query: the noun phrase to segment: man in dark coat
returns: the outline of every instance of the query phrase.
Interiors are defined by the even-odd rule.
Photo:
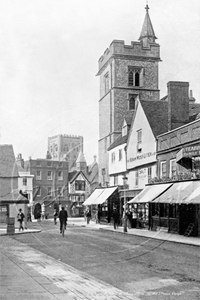
[[[63,223],[65,226],[65,230],[66,228],[68,216],[67,212],[64,208],[63,206],[62,209],[59,213],[60,227],[60,233],[62,233],[62,231]]]
[[[113,218],[114,228],[115,230],[118,226],[119,222],[119,213],[117,209],[115,208],[114,207],[113,214]]]

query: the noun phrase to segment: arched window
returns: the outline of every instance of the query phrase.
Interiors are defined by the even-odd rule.
[[[143,85],[143,68],[139,67],[135,67],[131,66],[128,69],[128,85],[131,86],[139,87]]]
[[[139,88],[140,84],[140,73],[141,72],[137,71],[135,73],[135,86],[138,86]]]
[[[134,110],[135,108],[135,95],[129,95],[129,110]]]

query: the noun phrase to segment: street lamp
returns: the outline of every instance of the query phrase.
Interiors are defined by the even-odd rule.
[[[126,208],[126,204],[127,206],[126,199],[126,190],[128,177],[127,179],[126,174],[124,174],[123,179],[124,195],[124,209],[123,213],[124,225],[123,229],[124,233],[127,233],[127,223]]]

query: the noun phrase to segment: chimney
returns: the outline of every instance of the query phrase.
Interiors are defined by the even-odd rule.
[[[189,102],[190,104],[194,104],[196,100],[193,96],[193,93],[191,89],[190,91]]]
[[[169,81],[167,85],[168,89],[168,131],[172,130],[188,123],[189,121],[189,83],[187,82],[177,82],[171,81],[170,83]]]
[[[16,162],[18,165],[19,166],[23,168],[24,168],[24,159],[22,158],[22,154],[18,154],[17,159],[16,157]]]

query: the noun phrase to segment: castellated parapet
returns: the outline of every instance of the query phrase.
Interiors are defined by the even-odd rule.
[[[151,43],[150,42],[149,47],[144,47],[142,43],[143,42],[131,42],[131,45],[125,45],[123,40],[113,40],[113,41],[110,45],[110,47],[106,49],[104,53],[100,58],[98,62],[99,62],[99,73],[96,75],[99,75],[102,68],[112,57],[116,57],[126,56],[130,59],[133,58],[131,59],[137,60],[137,56],[139,60],[153,60],[160,61],[160,48],[159,44],[155,43]]]

